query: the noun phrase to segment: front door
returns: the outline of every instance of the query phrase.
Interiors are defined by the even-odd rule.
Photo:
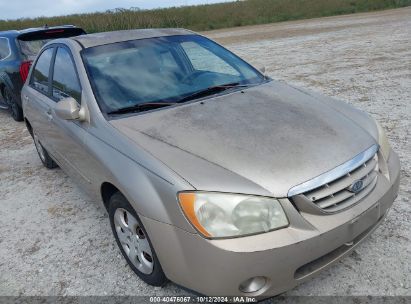
[[[86,135],[85,123],[75,120],[66,120],[58,117],[54,111],[55,105],[64,98],[71,97],[77,101],[80,108],[82,91],[81,86],[70,50],[64,46],[59,46],[57,49],[51,75],[51,98],[54,102],[52,114],[52,131],[49,140],[58,162],[63,166],[74,179],[78,180],[80,185],[85,186],[85,190],[90,190],[91,186],[91,181],[88,173],[88,167],[90,163],[90,157],[84,145],[84,139]]]

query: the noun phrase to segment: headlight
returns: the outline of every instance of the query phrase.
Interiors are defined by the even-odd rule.
[[[288,220],[279,202],[275,199],[263,197],[233,194],[206,192],[181,192],[178,196],[181,207],[186,217],[197,230],[205,237],[214,238],[235,237],[266,232],[288,226]]]
[[[391,148],[389,143],[385,132],[381,125],[375,120],[376,126],[377,124],[378,133],[379,139],[378,137],[378,142],[380,146],[380,150],[386,162],[388,159]]]

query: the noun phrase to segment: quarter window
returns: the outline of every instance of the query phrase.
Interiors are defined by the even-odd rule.
[[[69,52],[67,49],[59,47],[57,51],[55,60],[53,77],[52,88],[52,93],[54,98],[58,101],[64,98],[68,97],[72,97],[77,100],[79,104],[81,100],[81,88],[73,62]]]
[[[53,54],[54,48],[49,48],[44,51],[40,56],[37,61],[33,71],[30,83],[33,87],[44,94],[48,94],[49,82],[49,75],[50,65]]]
[[[0,37],[0,60],[2,60],[6,58],[10,55],[10,50],[9,43],[7,38]]]

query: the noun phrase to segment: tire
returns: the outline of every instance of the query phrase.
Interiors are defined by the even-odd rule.
[[[50,156],[47,151],[42,145],[40,142],[38,137],[34,130],[33,131],[33,138],[36,149],[40,159],[44,166],[49,169],[53,169],[57,167],[59,167],[58,166]]]
[[[9,110],[13,119],[16,121],[23,121],[23,111],[21,107],[17,104],[15,99],[13,95],[10,90],[6,87],[4,90],[3,94],[5,101],[9,106]]]
[[[110,197],[109,204],[109,217],[112,230],[119,248],[122,254],[133,271],[147,284],[155,286],[163,286],[167,280],[147,233],[138,216],[125,197],[121,193],[117,192]]]

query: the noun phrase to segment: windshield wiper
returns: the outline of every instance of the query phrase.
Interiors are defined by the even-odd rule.
[[[175,102],[180,103],[192,100],[198,98],[206,96],[223,91],[228,89],[240,87],[247,87],[250,85],[242,84],[238,83],[232,83],[221,85],[212,86],[202,90],[195,92],[184,97]]]
[[[149,102],[145,103],[137,104],[127,107],[121,108],[108,112],[106,113],[110,115],[113,114],[122,114],[150,110],[159,108],[176,104],[176,102]]]
[[[238,83],[232,83],[220,85],[212,86],[202,90],[195,92],[175,101],[166,101],[150,102],[132,105],[127,107],[120,108],[106,113],[109,115],[116,114],[121,114],[137,112],[145,111],[159,108],[185,102],[191,100],[209,95],[222,91],[232,88],[242,87],[246,87],[250,86],[246,84],[242,84]]]

